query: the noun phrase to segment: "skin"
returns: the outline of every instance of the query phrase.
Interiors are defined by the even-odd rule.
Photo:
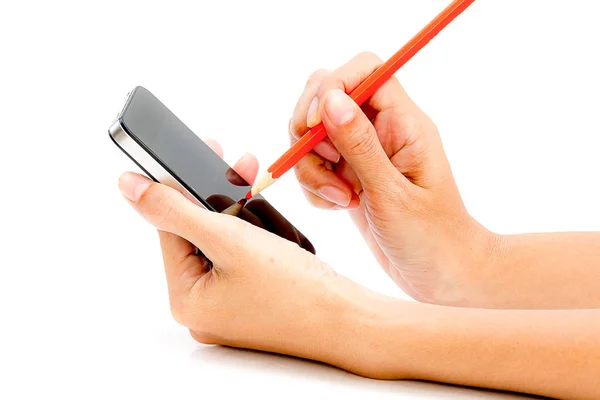
[[[395,78],[386,83],[361,110],[345,95],[382,62],[375,56],[365,52],[333,72],[317,71],[309,80],[290,121],[290,137],[293,142],[319,121],[324,122],[329,138],[299,163],[295,171],[307,198],[315,207],[348,211],[379,264],[397,284],[420,303],[407,302],[374,293],[340,275],[314,255],[294,243],[236,217],[210,212],[195,206],[177,191],[133,173],[124,173],[119,182],[122,193],[133,208],[158,229],[163,254],[172,313],[197,341],[280,353],[322,361],[360,375],[380,379],[417,379],[529,393],[552,397],[591,399],[600,397],[600,274],[600,233],[574,233],[501,236],[487,230],[469,215],[460,197],[435,125],[412,101]],[[255,158],[246,155],[234,168],[243,179],[252,183],[259,168]],[[219,144],[209,143],[221,155]]]
[[[561,233],[509,236],[497,235],[484,228],[467,213],[457,188],[436,127],[409,97],[395,77],[387,82],[369,101],[368,106],[377,112],[372,125],[355,106],[356,117],[342,126],[337,126],[332,119],[339,115],[327,113],[327,106],[338,88],[348,93],[382,63],[374,54],[363,53],[335,71],[318,71],[312,75],[297,105],[290,123],[291,142],[322,120],[331,140],[344,157],[334,166],[319,151],[306,157],[296,166],[296,175],[308,199],[314,206],[325,209],[346,208],[381,266],[403,290],[421,302],[467,307],[541,309],[600,308],[600,233]],[[360,203],[336,204],[319,195],[323,187],[334,186],[348,194],[354,192],[360,196]],[[316,96],[318,105],[310,110]]]

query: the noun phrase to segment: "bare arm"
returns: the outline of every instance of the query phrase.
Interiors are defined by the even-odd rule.
[[[339,275],[312,254],[293,243],[234,217],[211,212],[195,206],[177,191],[136,174],[125,174],[120,181],[121,191],[130,204],[159,230],[173,315],[199,342],[270,351],[323,361],[362,375],[383,379],[419,379],[531,393],[562,398],[600,398],[600,310],[531,311],[464,309],[401,301],[374,293]],[[587,253],[577,259],[576,252],[568,250],[565,262],[594,256]],[[572,250],[586,240],[574,237]],[[197,247],[211,259],[196,254]],[[514,249],[509,255],[520,253]]]
[[[365,300],[342,318],[343,339],[338,345],[343,358],[334,363],[357,373],[380,379],[416,379],[534,394],[560,398],[595,399],[600,398],[600,310],[529,311],[466,309],[419,304],[400,303],[396,300],[388,300],[368,309],[369,300]]]
[[[480,261],[480,266],[474,266],[473,270],[477,270],[475,281],[470,287],[465,306],[491,308],[548,309],[567,309],[600,308],[600,233],[556,233],[503,236],[496,236],[491,247],[489,258]]]

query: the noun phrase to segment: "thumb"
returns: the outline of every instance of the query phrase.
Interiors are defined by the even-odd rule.
[[[171,233],[181,237],[194,244],[210,259],[214,261],[222,255],[220,250],[230,233],[220,222],[214,220],[222,216],[216,213],[202,209],[187,199],[178,191],[168,186],[154,182],[144,176],[133,173],[124,173],[119,180],[119,187],[122,193],[129,201],[130,205],[150,223],[159,230]]]
[[[329,137],[344,158],[354,170],[364,189],[385,189],[391,179],[396,177],[398,173],[386,154],[379,141],[375,128],[359,107],[346,93],[338,89],[333,89],[325,94],[322,101],[322,121]]]

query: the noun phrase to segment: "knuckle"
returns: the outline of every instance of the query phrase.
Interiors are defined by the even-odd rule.
[[[381,58],[377,55],[374,53],[370,51],[364,51],[360,53],[355,57],[356,60],[372,64],[380,64],[383,62]]]
[[[418,118],[411,114],[398,110],[396,113],[395,111],[392,118],[390,121],[390,127],[392,131],[402,138],[405,138],[408,143],[409,143],[417,139],[420,135],[422,131],[422,127],[421,123]]]
[[[324,96],[327,92],[333,89],[338,89],[346,91],[344,80],[344,77],[333,75],[332,76],[326,77],[323,81],[320,86],[317,94],[320,98]]]
[[[393,117],[394,122],[399,129],[405,131],[414,131],[417,127],[419,122],[417,118],[411,114],[399,111],[394,113],[394,119]]]
[[[351,90],[366,78],[365,74],[368,70],[370,72],[383,63],[383,62],[378,56],[371,52],[366,51],[360,53],[352,58],[349,62],[339,69],[337,73],[341,78],[347,92]]]
[[[325,69],[319,69],[310,74],[310,75],[306,83],[306,86],[312,86],[317,84],[321,82],[326,76],[330,74],[330,71],[329,71]]]

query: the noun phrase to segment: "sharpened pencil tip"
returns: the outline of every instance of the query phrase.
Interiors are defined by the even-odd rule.
[[[254,183],[251,189],[245,197],[249,200],[260,193],[265,189],[275,182],[275,180],[272,176],[271,172],[267,172],[259,176]]]
[[[223,214],[232,215],[230,216],[235,216],[239,215],[239,214],[247,202],[248,201],[244,198],[233,204],[221,212]]]

